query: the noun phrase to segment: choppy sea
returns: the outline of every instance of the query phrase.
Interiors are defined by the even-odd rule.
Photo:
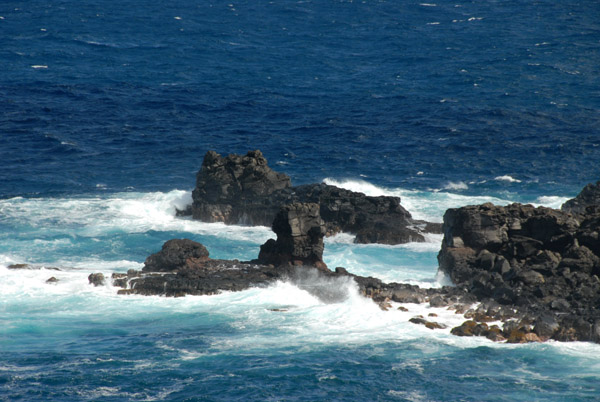
[[[117,295],[112,285],[92,287],[86,277],[92,272],[121,272],[142,267],[144,260],[168,239],[186,237],[205,243],[213,258],[252,259],[272,233],[267,227],[224,226],[175,217],[175,208],[188,204],[203,157],[211,148],[223,154],[261,149],[274,169],[291,175],[294,185],[321,181],[373,195],[396,195],[415,217],[440,222],[447,208],[490,201],[502,205],[515,201],[557,207],[600,176],[600,2],[590,0],[434,1],[210,1],[180,0],[0,1],[0,401],[493,401],[598,400],[600,392],[600,346],[586,343],[498,344],[485,339],[453,337],[449,328],[435,331],[407,322],[411,316],[435,314],[450,326],[463,321],[449,310],[407,304],[408,311],[384,311],[358,294],[353,283],[335,283],[347,292],[346,300],[330,304],[289,283],[212,296],[172,298]],[[325,261],[330,267],[343,266],[355,273],[430,287],[441,286],[446,280],[436,272],[441,236],[431,236],[426,243],[391,246],[353,244],[351,233],[326,239]],[[10,271],[9,264],[28,263],[39,269]]]

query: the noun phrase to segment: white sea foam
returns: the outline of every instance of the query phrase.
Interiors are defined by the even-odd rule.
[[[499,205],[507,205],[512,201],[489,196],[475,196],[465,195],[444,191],[422,191],[408,190],[399,188],[391,189],[376,186],[368,182],[361,180],[338,180],[327,178],[323,181],[328,184],[354,191],[361,192],[369,196],[393,196],[400,197],[402,206],[408,210],[415,219],[420,219],[435,222],[441,222],[443,215],[448,208],[452,208],[489,202]]]
[[[76,327],[92,321],[108,323],[151,320],[159,322],[177,314],[185,314],[189,321],[186,326],[205,325],[202,317],[219,316],[235,329],[235,333],[209,338],[209,348],[177,347],[165,341],[156,346],[177,354],[176,360],[184,361],[201,359],[216,354],[239,350],[264,350],[276,348],[304,350],[331,345],[372,345],[382,342],[420,341],[413,346],[423,348],[423,353],[436,354],[444,345],[459,348],[470,348],[484,346],[498,348],[544,348],[582,359],[600,355],[600,346],[583,343],[564,344],[553,342],[540,345],[514,345],[498,344],[481,337],[465,338],[452,336],[449,330],[465,321],[464,317],[444,308],[434,308],[426,304],[402,304],[408,311],[397,310],[402,305],[394,302],[390,311],[383,311],[371,300],[359,295],[355,284],[347,280],[321,282],[318,276],[297,284],[287,281],[279,281],[266,288],[254,288],[239,292],[230,292],[209,296],[188,296],[181,298],[169,298],[153,296],[118,296],[111,286],[94,287],[87,282],[87,272],[30,271],[26,270],[14,271],[0,268],[0,291],[4,302],[4,312],[12,311],[3,324],[8,334],[24,321],[39,327],[39,331],[56,330],[67,320]],[[446,325],[444,329],[431,330],[422,325],[413,324],[408,320],[416,316]],[[331,300],[323,297],[319,290],[333,288],[343,297]],[[51,285],[44,281],[50,274],[59,278],[59,283]],[[141,370],[153,362],[142,361],[137,362]]]
[[[383,311],[369,299],[360,296],[354,284],[346,280],[328,282],[317,278],[304,278],[298,283],[281,281],[265,288],[255,288],[240,292],[226,292],[218,295],[169,298],[150,296],[118,296],[117,289],[108,284],[96,287],[89,284],[87,277],[92,272],[113,272],[142,267],[140,263],[126,258],[106,260],[91,255],[59,257],[57,265],[65,270],[57,271],[42,267],[35,270],[9,270],[7,265],[25,261],[27,256],[7,251],[0,254],[0,292],[2,296],[4,328],[8,333],[27,319],[43,330],[65,319],[83,325],[91,320],[98,321],[167,319],[176,313],[189,314],[190,320],[201,320],[202,315],[225,317],[226,323],[236,330],[234,335],[212,338],[210,352],[186,347],[178,351],[180,361],[202,359],[208,353],[218,353],[227,350],[297,347],[301,348],[333,344],[372,344],[380,342],[399,342],[425,339],[434,340],[423,347],[434,348],[438,344],[461,348],[485,346],[496,347],[539,347],[496,344],[484,338],[461,338],[450,335],[450,328],[461,324],[465,318],[445,309],[420,305],[404,304],[409,312],[398,311],[396,302],[390,311]],[[175,217],[175,208],[183,208],[190,200],[189,192],[175,190],[167,193],[126,193],[78,199],[34,199],[16,198],[0,201],[0,212],[5,222],[26,226],[33,235],[32,242],[36,248],[68,247],[75,240],[71,237],[49,238],[35,236],[36,231],[84,235],[115,232],[140,233],[153,230],[164,231],[187,231],[260,244],[273,235],[268,228],[253,228],[204,223]],[[448,279],[440,274],[436,276],[435,254],[441,241],[441,235],[429,235],[428,242],[394,246],[352,244],[353,235],[341,234],[326,240],[326,262],[331,266],[351,264],[364,268],[364,272],[356,272],[348,265],[351,272],[379,277],[387,281],[408,278],[408,282],[426,287],[447,285]],[[435,193],[380,188],[364,181],[327,182],[372,195],[402,196],[402,203],[415,217],[440,220],[445,208],[489,201],[500,204],[506,201],[485,197],[476,197],[440,192]],[[590,351],[600,356],[598,345],[549,343],[544,346],[584,358]],[[434,331],[407,321],[419,314],[427,319],[430,313],[438,314],[429,320],[446,324],[448,328]],[[562,198],[540,197],[539,201],[546,204],[563,202]],[[45,281],[52,276],[58,279],[57,283],[49,284]]]
[[[411,402],[417,402],[424,401],[428,400],[427,396],[424,392],[416,390],[417,391],[411,391],[389,390],[387,395],[403,400]]]
[[[513,183],[521,183],[522,181],[518,179],[516,179],[509,175],[505,175],[501,176],[498,176],[494,178],[494,180],[499,181],[503,181]]]
[[[534,205],[539,206],[543,206],[556,209],[560,209],[560,208],[565,202],[569,200],[569,197],[549,196],[539,196],[534,204]]]
[[[273,235],[268,227],[253,227],[207,223],[189,219],[175,217],[176,209],[184,209],[191,201],[191,193],[187,191],[175,190],[166,193],[119,193],[103,197],[79,198],[46,198],[34,199],[14,198],[0,201],[0,213],[12,222],[48,231],[58,230],[71,234],[83,236],[93,236],[120,231],[127,233],[142,233],[150,231],[179,231],[221,237],[230,239],[255,242],[261,244]]]
[[[461,181],[457,182],[449,182],[442,188],[445,190],[466,190],[468,189],[468,185],[464,182]]]

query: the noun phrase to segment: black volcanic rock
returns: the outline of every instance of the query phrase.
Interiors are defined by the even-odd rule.
[[[178,270],[184,267],[189,259],[198,260],[205,260],[209,258],[209,253],[203,245],[197,242],[187,239],[172,239],[163,244],[161,251],[151,255],[146,259],[143,271],[148,272],[162,272]]]
[[[437,226],[413,220],[409,212],[401,206],[399,197],[382,196],[374,197],[324,184],[313,184],[291,187],[291,181],[287,175],[273,171],[260,151],[250,151],[246,156],[234,155],[223,157],[213,151],[209,151],[205,157],[201,169],[198,173],[196,187],[192,194],[193,200],[191,211],[193,218],[209,222],[223,222],[227,224],[241,224],[270,226],[281,207],[296,202],[319,204],[321,216],[325,224],[326,235],[332,235],[341,231],[357,234],[356,243],[375,243],[396,244],[414,241],[424,241],[423,232],[436,231]]]
[[[258,261],[242,262],[235,260],[216,260],[208,258],[191,258],[185,259],[184,265],[172,270],[156,266],[157,271],[152,272],[147,270],[141,271],[130,270],[125,274],[113,274],[112,279],[113,285],[120,287],[119,294],[159,295],[165,296],[210,295],[226,291],[240,291],[253,287],[267,286],[279,280],[289,281],[326,302],[339,302],[347,298],[349,289],[355,287],[359,293],[383,306],[390,301],[405,303],[421,303],[431,300],[436,307],[451,305],[458,303],[471,304],[474,300],[460,288],[446,287],[439,289],[423,289],[413,285],[394,283],[385,283],[375,278],[354,275],[339,267],[333,272],[323,267],[317,268],[313,266],[285,264],[277,266],[270,264],[263,264]]]
[[[529,334],[535,328],[531,325],[525,325],[510,338],[510,331],[505,333],[506,337],[516,342],[539,339],[578,340],[586,341],[592,339],[591,328],[600,323],[600,261],[598,238],[600,227],[600,215],[588,208],[586,214],[575,217],[569,213],[548,208],[517,204],[500,207],[489,204],[447,210],[444,216],[444,237],[438,259],[442,271],[448,274],[454,283],[482,301],[492,300],[515,309],[523,315],[522,319],[536,324],[535,334]],[[579,318],[567,321],[566,316]]]
[[[122,284],[128,294],[176,296],[193,295],[209,295],[219,293],[223,291],[239,291],[258,286],[265,286],[284,276],[287,271],[270,266],[226,260],[216,260],[209,258],[205,259],[188,259],[185,266],[176,271],[164,272],[146,272],[140,271],[133,275],[128,283]]]
[[[387,196],[372,197],[356,192],[325,184],[313,184],[299,186],[294,188],[293,198],[303,202],[311,202],[320,204],[321,215],[325,223],[328,235],[343,232],[357,234],[355,243],[372,243],[395,244],[405,243],[413,241],[425,241],[421,231],[417,226],[426,222],[414,221],[409,212],[400,205],[400,198]]]
[[[223,222],[229,224],[269,225],[274,218],[273,206],[268,203],[268,197],[274,192],[291,187],[291,181],[287,175],[273,171],[260,151],[249,151],[245,156],[231,154],[225,158],[213,151],[207,151],[201,169],[197,174],[196,187],[193,192],[192,216],[196,219],[211,222]]]
[[[93,284],[95,287],[104,285],[105,283],[105,277],[103,273],[93,273],[88,276],[88,278],[89,284]]]
[[[323,239],[325,232],[325,227],[319,213],[319,205],[314,203],[294,203],[282,207],[272,223],[272,230],[277,234],[277,240],[271,239],[261,246],[258,261],[264,264],[272,264],[278,266],[287,264],[296,265],[306,265],[324,269],[328,269],[322,258],[324,248]]]
[[[588,207],[596,208],[600,208],[600,180],[594,184],[591,183],[585,186],[579,194],[574,198],[564,203],[561,207],[561,211],[569,212],[578,215],[585,214]]]

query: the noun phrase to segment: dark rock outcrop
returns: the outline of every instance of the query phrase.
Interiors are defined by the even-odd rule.
[[[39,270],[43,269],[56,271],[60,271],[60,269],[55,267],[47,267],[40,265],[32,265],[24,263],[19,263],[17,264],[12,264],[7,266],[8,269],[13,270]]]
[[[294,265],[305,265],[327,270],[327,267],[322,258],[324,249],[323,238],[325,234],[325,227],[319,213],[319,205],[314,203],[294,203],[282,207],[272,223],[272,230],[277,234],[277,240],[271,239],[261,246],[258,261],[263,264],[272,264],[278,266],[287,264]]]
[[[594,184],[591,183],[585,186],[579,194],[574,198],[566,202],[561,206],[561,210],[567,212],[577,215],[582,215],[586,213],[586,208],[591,207],[598,212],[600,207],[600,180]]]
[[[105,284],[105,277],[103,273],[93,273],[88,276],[88,280],[91,285],[92,283],[95,287],[97,286],[101,286]]]
[[[386,196],[372,197],[356,192],[324,184],[312,184],[295,187],[291,198],[299,201],[316,203],[320,205],[321,214],[326,226],[327,234],[335,234],[339,232],[344,232],[356,234],[355,243],[368,243],[399,244],[415,241],[419,242],[425,240],[423,234],[426,222],[414,221],[409,212],[400,205],[400,198]]]
[[[292,187],[290,178],[284,174],[273,171],[260,151],[250,151],[245,156],[235,155],[224,157],[210,150],[205,156],[201,169],[197,174],[196,187],[192,194],[193,200],[191,211],[193,218],[209,222],[223,222],[227,224],[270,225],[281,206],[297,202],[319,204],[321,216],[325,223],[326,235],[331,235],[341,231],[357,234],[356,243],[373,243],[397,244],[415,241],[424,241],[423,232],[436,232],[439,227],[426,222],[413,220],[409,212],[401,206],[399,197],[374,197],[324,184],[314,184]]]
[[[413,285],[394,283],[385,283],[376,278],[353,275],[342,268],[336,268],[335,272],[310,266],[285,264],[277,266],[257,262],[242,262],[235,260],[223,260],[188,258],[183,265],[174,270],[162,269],[156,272],[131,270],[126,274],[114,274],[112,278],[113,285],[121,287],[120,294],[158,295],[166,296],[211,295],[226,291],[239,291],[254,287],[267,286],[279,280],[291,282],[326,302],[339,302],[348,297],[348,288],[355,286],[360,294],[370,298],[382,306],[387,305],[389,301],[405,303],[417,303],[430,302],[438,307],[456,304],[470,304],[475,300],[458,287],[446,287],[439,289],[423,289]]]
[[[165,272],[177,270],[184,267],[189,259],[202,261],[208,259],[209,253],[203,245],[197,242],[187,239],[172,239],[163,244],[161,251],[151,255],[146,259],[144,268],[142,270],[146,272]]]
[[[192,216],[196,219],[211,222],[223,222],[229,224],[270,225],[275,214],[273,209],[280,205],[269,205],[268,200],[269,196],[279,190],[291,188],[291,180],[287,175],[273,171],[260,151],[249,151],[245,156],[231,154],[225,158],[213,151],[208,151],[204,158],[201,169],[197,174],[196,187],[193,192]]]
[[[120,282],[121,286],[130,294],[175,296],[194,295],[210,295],[226,291],[239,291],[254,287],[267,285],[284,276],[286,270],[264,265],[225,260],[208,259],[188,259],[185,265],[174,271],[163,272],[134,271],[126,283]]]
[[[387,222],[379,217],[400,206],[391,201],[370,219],[358,205],[369,201],[369,197],[359,196],[351,202],[353,195],[336,196],[346,191],[325,185],[299,186],[284,199],[293,202],[279,209],[272,226],[279,237],[264,244],[257,260],[246,262],[209,259],[207,250],[200,244],[187,240],[172,240],[166,243],[161,251],[149,257],[143,270],[113,275],[113,283],[124,288],[119,293],[172,296],[212,294],[224,291],[236,291],[255,286],[265,286],[279,280],[287,280],[329,302],[337,302],[347,297],[348,286],[355,286],[361,294],[372,299],[384,310],[391,309],[391,303],[428,303],[432,307],[448,307],[468,320],[450,332],[458,336],[483,336],[495,341],[514,343],[537,342],[548,340],[600,342],[600,211],[589,196],[585,196],[585,212],[563,211],[528,205],[514,204],[503,207],[487,204],[450,209],[444,215],[442,248],[438,256],[440,268],[457,286],[437,289],[422,289],[416,286],[398,283],[385,283],[376,278],[357,276],[340,267],[331,272],[322,263],[323,236],[328,228],[334,231],[346,229],[335,224],[351,225],[362,222],[354,228],[372,226],[383,233]],[[422,317],[414,317],[409,321],[434,329],[443,328],[443,324],[430,321]],[[316,197],[319,203],[300,203],[297,198],[299,193],[302,199]],[[319,207],[330,217],[329,226],[319,217]],[[272,192],[284,194],[290,187]],[[330,200],[322,194],[334,194]]]
[[[445,306],[457,303],[470,304],[474,299],[460,288],[450,287],[439,289],[422,289],[417,286],[395,283],[385,283],[378,279],[354,275],[339,266],[334,272],[330,271],[322,260],[323,248],[324,225],[319,213],[319,205],[312,203],[295,203],[282,207],[273,222],[273,228],[278,240],[271,239],[262,246],[257,260],[242,262],[235,260],[215,260],[208,257],[208,252],[201,244],[185,239],[170,240],[164,244],[161,251],[148,257],[142,271],[129,270],[127,274],[113,274],[112,279],[115,286],[122,287],[121,294],[161,295],[169,296],[198,295],[214,294],[224,291],[239,291],[252,287],[268,285],[278,280],[290,281],[327,302],[336,302],[348,297],[348,285],[352,283],[362,295],[371,298],[384,309],[389,309],[389,302],[414,303],[430,302],[432,306]]]
[[[509,306],[517,312],[516,319],[524,324],[512,331],[504,331],[504,336],[511,342],[522,342],[540,339],[566,339],[588,341],[596,339],[593,329],[597,324],[600,328],[600,266],[600,246],[598,239],[600,216],[588,207],[586,214],[576,217],[569,213],[548,208],[517,204],[500,207],[489,204],[448,210],[444,216],[444,238],[438,258],[441,270],[448,274],[455,284],[481,301],[493,300],[501,305]]]

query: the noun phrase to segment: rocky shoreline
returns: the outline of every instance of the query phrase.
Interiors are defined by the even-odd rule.
[[[358,242],[378,242],[392,244],[423,240],[423,232],[440,229],[427,223],[414,220],[395,197],[372,197],[322,184],[292,187],[289,177],[271,170],[260,151],[253,151],[244,156],[230,155],[225,158],[211,151],[206,154],[193,195],[193,203],[184,214],[210,222],[241,223],[259,225],[269,224],[277,237],[262,244],[256,260],[248,261],[210,259],[208,250],[201,244],[187,239],[168,240],[160,251],[148,257],[141,271],[131,270],[124,274],[113,274],[110,279],[120,294],[159,295],[167,296],[206,295],[270,285],[276,281],[289,281],[327,302],[340,301],[346,297],[342,284],[354,283],[360,294],[371,299],[384,310],[392,309],[393,303],[428,303],[430,307],[446,308],[466,317],[464,323],[450,330],[456,336],[483,336],[493,340],[514,343],[537,342],[549,340],[600,342],[600,182],[586,186],[577,197],[565,203],[560,210],[516,203],[506,206],[486,204],[447,209],[440,228],[444,236],[438,257],[439,269],[451,279],[454,285],[431,289],[398,283],[385,283],[376,278],[353,275],[340,266],[330,270],[323,260],[324,236],[343,231],[355,233]],[[445,328],[443,324],[416,315],[409,321],[432,329]],[[107,279],[102,273],[93,273],[87,279],[95,286],[103,285]],[[11,269],[35,269],[27,264],[16,264]]]
[[[444,237],[441,250],[438,256],[439,269],[447,274],[455,284],[484,303],[506,306],[517,312],[517,319],[510,323],[514,337],[525,336],[533,340],[583,341],[600,342],[600,243],[599,239],[600,221],[600,181],[594,185],[588,185],[576,198],[565,203],[561,210],[517,204],[501,207],[487,204],[450,209],[444,215]]]
[[[385,310],[392,308],[392,303],[427,303],[432,307],[443,307],[464,315],[466,322],[450,330],[456,336],[483,336],[495,341],[514,343],[539,342],[548,340],[600,342],[600,315],[597,308],[600,304],[600,244],[597,237],[600,224],[600,208],[589,201],[590,185],[578,198],[565,204],[562,211],[529,205],[513,204],[503,207],[487,204],[449,209],[444,216],[444,237],[438,258],[440,269],[450,277],[455,285],[434,289],[423,289],[408,284],[385,283],[376,278],[353,275],[340,266],[330,271],[322,260],[323,240],[328,225],[320,217],[318,203],[295,203],[282,206],[271,224],[278,240],[271,239],[263,245],[256,260],[244,262],[209,259],[208,251],[201,244],[183,239],[167,241],[161,251],[147,258],[143,271],[131,271],[127,274],[113,274],[113,284],[123,287],[121,294],[181,296],[188,294],[213,294],[222,291],[237,291],[258,286],[267,286],[277,280],[291,281],[326,301],[340,300],[343,296],[339,292],[340,281],[353,281],[362,295],[371,299]],[[409,320],[432,329],[444,328],[444,324],[417,316]],[[600,193],[600,182],[592,187]],[[575,213],[569,209],[571,205],[577,205]]]

